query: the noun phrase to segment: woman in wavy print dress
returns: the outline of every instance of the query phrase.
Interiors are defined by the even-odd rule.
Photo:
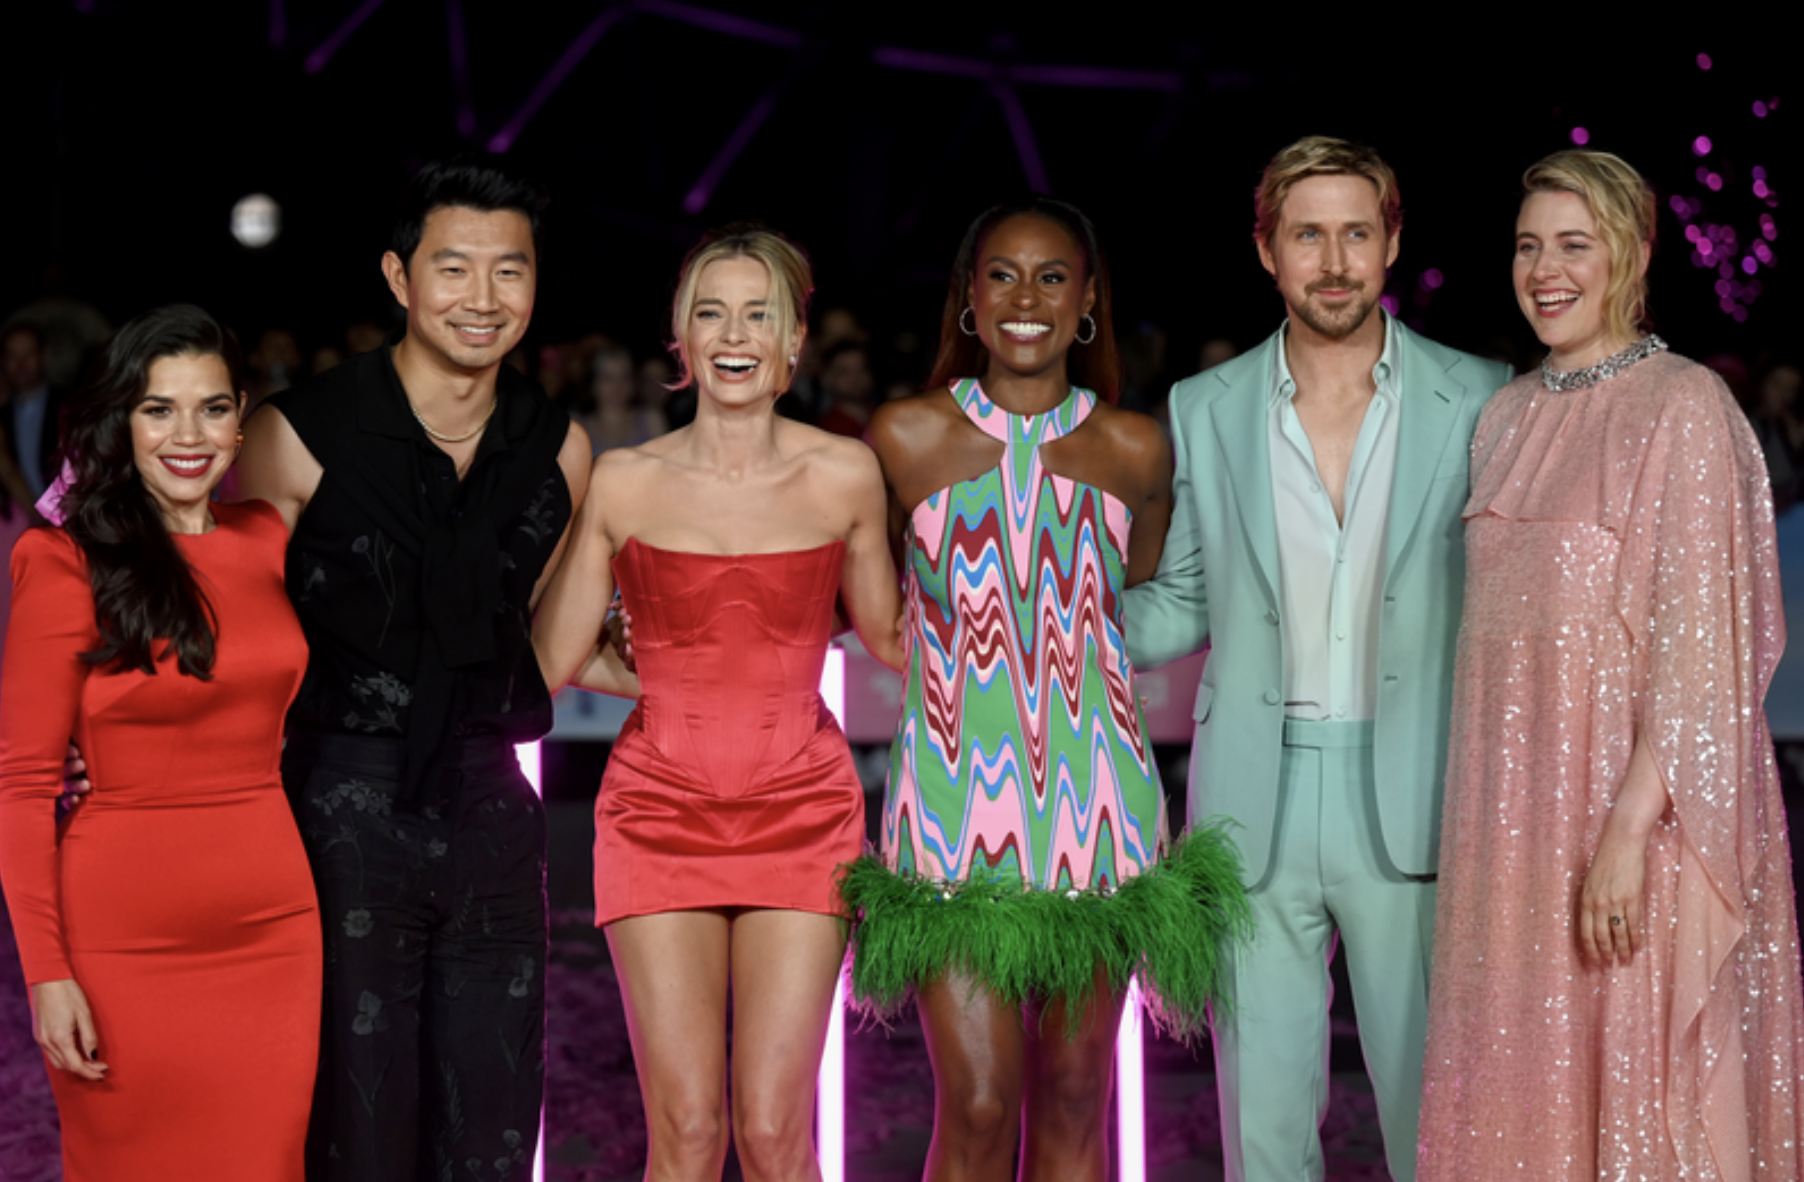
[[[928,1178],[1004,1177],[1020,1148],[1022,1178],[1104,1178],[1113,1045],[1128,978],[1143,974],[1163,1020],[1182,1034],[1198,1029],[1217,987],[1222,945],[1246,926],[1236,851],[1212,829],[1169,844],[1163,794],[1121,634],[1120,592],[1155,572],[1170,508],[1170,448],[1152,420],[1112,405],[1118,383],[1106,266],[1089,219],[1064,202],[1038,197],[978,217],[961,245],[946,305],[940,354],[927,394],[885,405],[870,431],[890,488],[892,526],[905,529],[907,678],[886,793],[881,861],[866,858],[845,876],[843,894],[860,913],[853,982],[860,999],[881,1010],[916,995],[935,1071],[936,1109]]]
[[[857,856],[863,841],[863,794],[845,739],[817,692],[838,598],[875,656],[900,666],[898,585],[887,547],[882,477],[869,448],[775,415],[774,402],[790,383],[804,331],[811,272],[799,249],[767,229],[736,225],[707,236],[683,264],[671,324],[684,384],[695,383],[699,403],[694,423],[638,447],[609,450],[597,459],[569,554],[546,593],[533,632],[547,681],[641,698],[612,749],[596,803],[595,922],[604,927],[621,982],[649,1132],[648,1178],[718,1179],[730,1134],[747,1179],[819,1178],[812,1142],[814,1084],[847,938],[834,883],[835,868]],[[616,583],[633,618],[637,680],[595,644]],[[730,995],[734,1025],[729,1066],[726,1027]],[[724,1110],[731,1070],[731,1116]]]
[[[1499,1178],[1736,1182],[1804,1178],[1804,1034],[1798,938],[1784,813],[1763,702],[1785,638],[1770,492],[1760,448],[1723,382],[1642,331],[1646,268],[1655,230],[1655,196],[1629,165],[1607,153],[1566,151],[1531,167],[1516,227],[1515,284],[1519,305],[1550,353],[1542,368],[1509,384],[1488,404],[1474,434],[1465,603],[1455,678],[1418,1174],[1425,1182]]]
[[[98,377],[63,414],[67,488],[60,501],[62,528],[30,530],[13,552],[14,600],[0,692],[0,867],[60,1114],[66,1182],[185,1180],[298,1182],[318,1048],[322,946],[313,883],[278,773],[282,720],[306,665],[306,647],[282,585],[287,529],[268,504],[212,505],[208,497],[233,461],[243,397],[235,345],[204,311],[179,305],[150,312],[124,326],[105,348]],[[96,785],[58,832],[53,816],[69,738],[77,739]]]

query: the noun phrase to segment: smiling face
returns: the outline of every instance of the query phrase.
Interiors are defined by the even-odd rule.
[[[1033,215],[1017,215],[994,226],[978,245],[975,271],[968,298],[975,315],[977,335],[990,354],[991,363],[1021,374],[1038,374],[1062,367],[1083,317],[1091,311],[1096,299],[1094,279],[1087,273],[1082,248],[1070,232],[1054,221]]]
[[[135,463],[143,482],[174,532],[198,532],[205,526],[208,497],[235,457],[242,405],[223,358],[212,354],[183,354],[158,358],[150,363],[144,394],[129,413]]]
[[[1361,327],[1378,305],[1388,268],[1398,255],[1399,235],[1386,233],[1376,184],[1356,174],[1311,175],[1295,183],[1286,195],[1271,236],[1258,244],[1262,265],[1273,275],[1292,320],[1329,339],[1343,339]]]
[[[800,346],[799,333],[790,341],[778,341],[772,326],[775,318],[770,305],[771,278],[764,264],[756,259],[742,256],[718,258],[705,264],[698,275],[684,339],[689,368],[703,394],[715,402],[736,406],[775,399],[786,387],[790,370],[786,359]]]
[[[526,332],[532,312],[536,286],[536,262],[530,222],[524,214],[512,210],[482,211],[460,206],[440,206],[427,214],[420,242],[407,266],[392,251],[384,256],[383,268],[394,296],[407,310],[407,338],[438,358],[444,367],[471,374],[496,367]]]
[[[1607,296],[1612,276],[1612,259],[1588,203],[1578,194],[1566,191],[1540,191],[1529,194],[1519,211],[1512,278],[1520,308],[1551,355],[1551,363],[1557,370],[1581,369],[1609,356],[1630,344],[1611,331],[1607,313]]]

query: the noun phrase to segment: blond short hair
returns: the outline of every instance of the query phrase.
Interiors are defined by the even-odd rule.
[[[1394,172],[1372,148],[1331,137],[1310,135],[1280,150],[1267,165],[1255,193],[1255,239],[1266,245],[1277,227],[1282,206],[1291,189],[1302,180],[1312,176],[1333,175],[1354,175],[1364,177],[1375,186],[1387,237],[1393,237],[1401,230],[1403,218],[1400,193]]]
[[[1612,265],[1604,298],[1604,316],[1610,331],[1619,339],[1632,342],[1640,336],[1646,316],[1647,284],[1641,249],[1644,244],[1651,250],[1655,239],[1657,202],[1651,187],[1632,166],[1611,153],[1586,150],[1565,150],[1553,153],[1529,167],[1523,176],[1524,199],[1537,192],[1570,192],[1584,199],[1593,216]]]
[[[757,223],[735,223],[707,233],[687,255],[680,271],[672,306],[672,348],[679,370],[673,389],[685,388],[695,379],[687,349],[687,326],[694,307],[699,276],[708,264],[722,259],[749,258],[763,264],[770,278],[767,322],[780,346],[786,346],[794,335],[797,353],[806,330],[808,303],[813,291],[812,269],[804,251],[781,234]],[[795,371],[793,361],[785,356],[786,370],[782,388],[786,391]]]

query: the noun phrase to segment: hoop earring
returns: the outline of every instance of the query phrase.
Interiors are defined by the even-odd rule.
[[[1090,314],[1086,312],[1082,319],[1089,323],[1090,333],[1089,337],[1075,336],[1074,339],[1078,345],[1088,345],[1095,340],[1098,329],[1097,323]]]
[[[978,335],[975,321],[974,308],[969,304],[960,314],[958,324],[961,332],[965,335],[974,337]],[[965,314],[972,314],[972,327],[965,328]]]

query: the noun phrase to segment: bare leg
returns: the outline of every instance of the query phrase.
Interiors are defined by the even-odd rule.
[[[1013,1176],[1015,1155],[1021,1139],[1023,1035],[1019,1009],[1002,1004],[981,985],[959,975],[947,975],[922,984],[917,999],[935,1082],[935,1123],[924,1175],[927,1182],[1002,1182]]]
[[[1021,1173],[1024,1182],[1103,1182],[1108,1178],[1108,1141],[1106,1123],[1113,1072],[1113,1056],[1124,998],[1111,990],[1107,973],[1099,968],[1090,1001],[1079,1015],[1076,1033],[1067,1038],[1068,1008],[1059,1001],[1027,1014],[1025,1023],[1026,1127]]]
[[[775,909],[743,911],[733,922],[731,940],[734,1019],[732,1074],[733,1132],[746,1182],[818,1182],[821,1175],[812,1139],[816,1080],[836,985],[843,963],[847,937],[845,924],[833,916]]]
[[[723,914],[711,911],[680,911],[623,919],[607,925],[606,933],[622,990],[649,1134],[648,1182],[719,1182],[728,1142],[725,1106],[729,923]]]

